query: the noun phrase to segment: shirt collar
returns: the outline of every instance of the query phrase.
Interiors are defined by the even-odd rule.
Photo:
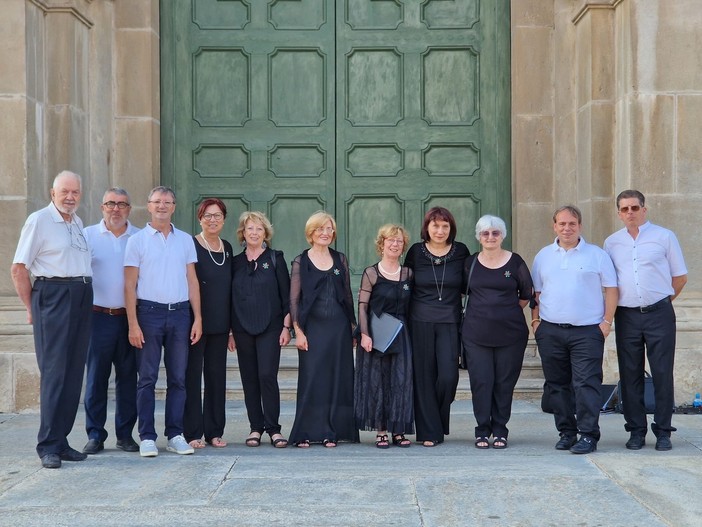
[[[107,233],[112,234],[107,228],[105,222],[104,218],[99,222],[98,227],[100,234],[105,234]],[[127,219],[127,227],[125,231],[122,235],[126,234],[130,234],[133,229],[133,227],[131,223]]]
[[[572,249],[576,250],[580,250],[584,245],[586,242],[582,234],[579,237],[579,241],[577,245]],[[559,245],[558,241],[558,237],[556,237],[553,242],[552,247],[555,253],[556,252],[561,250],[565,250]]]

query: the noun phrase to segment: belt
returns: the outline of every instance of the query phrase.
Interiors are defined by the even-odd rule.
[[[631,307],[619,306],[625,309],[632,309],[640,312],[641,313],[648,313],[659,309],[670,303],[670,297],[665,297],[657,302],[653,304],[647,306]]]
[[[147,300],[138,300],[137,305],[142,306],[149,307],[171,311],[183,309],[189,309],[190,305],[189,301],[186,301],[174,303],[168,303],[168,304],[149,301]]]
[[[121,316],[126,315],[126,308],[108,308],[96,305],[93,305],[93,311],[95,312],[104,313],[113,316]]]
[[[590,326],[585,326],[577,325],[566,323],[555,323],[547,321],[542,319],[541,322],[568,329],[575,328],[579,328],[588,327]]]
[[[92,283],[92,277],[88,276],[68,277],[51,277],[37,276],[36,280],[40,281],[51,282],[81,282],[87,284]]]

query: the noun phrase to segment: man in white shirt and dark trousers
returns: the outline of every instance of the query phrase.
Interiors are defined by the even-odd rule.
[[[98,224],[87,227],[84,232],[90,248],[94,290],[91,340],[87,358],[86,389],[84,400],[88,441],[83,450],[85,454],[96,454],[104,449],[104,443],[108,435],[106,429],[108,385],[113,365],[115,373],[115,431],[117,448],[129,452],[136,452],[140,448],[131,436],[137,419],[136,400],[137,381],[136,350],[129,344],[127,320],[124,297],[124,254],[128,238],[140,231],[128,221],[131,208],[129,194],[122,188],[111,188],[104,193],[101,209],[104,217]]]
[[[68,438],[74,423],[80,399],[90,332],[93,298],[90,256],[81,221],[75,212],[79,205],[82,192],[81,176],[69,171],[63,171],[54,178],[50,205],[31,214],[23,227],[11,269],[14,286],[27,311],[28,323],[33,324],[35,351],[40,374],[40,425],[36,449],[44,468],[59,469],[63,461],[83,461],[87,455],[70,447]]]
[[[604,248],[614,262],[618,278],[619,294],[615,331],[625,428],[631,434],[625,448],[639,451],[644,445],[648,426],[644,401],[644,368],[647,355],[653,379],[655,398],[654,420],[650,428],[657,438],[655,449],[661,451],[672,450],[671,432],[677,430],[671,425],[674,406],[674,381],[673,372],[676,336],[676,321],[672,301],[679,295],[687,281],[687,271],[679,243],[674,232],[646,221],[645,195],[636,190],[625,190],[617,196],[616,204],[619,216],[625,227],[605,239]]]
[[[129,328],[129,342],[137,348],[138,379],[137,390],[138,429],[141,441],[139,454],[143,457],[158,456],[154,416],[155,408],[155,390],[163,348],[167,379],[167,388],[165,410],[165,434],[168,440],[167,450],[180,454],[191,454],[195,451],[183,438],[183,420],[185,401],[185,376],[190,346],[200,339],[202,331],[199,284],[195,271],[196,251],[192,237],[174,227],[171,221],[176,205],[175,193],[169,187],[155,187],[149,195],[147,207],[152,219],[143,229],[128,240],[124,260],[125,284],[125,299]]]
[[[615,269],[608,255],[600,248],[585,241],[581,235],[582,215],[578,208],[570,205],[559,208],[553,215],[554,230],[557,236],[554,243],[542,249],[535,257],[532,272],[537,304],[532,310],[532,325],[541,358],[546,384],[551,394],[555,423],[561,437],[554,448],[569,451],[575,454],[587,454],[595,451],[600,437],[599,418],[602,378],[602,363],[605,340],[610,331],[618,295]]]

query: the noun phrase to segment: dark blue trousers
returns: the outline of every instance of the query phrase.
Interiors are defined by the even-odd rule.
[[[81,282],[55,282],[38,280],[34,283],[31,300],[35,349],[40,375],[40,424],[36,450],[40,458],[47,454],[59,454],[70,447],[67,438],[73,427],[80,399],[91,325],[93,296],[92,285]]]
[[[537,329],[535,336],[541,358],[546,383],[550,389],[556,427],[562,435],[575,436],[579,433],[598,441],[600,437],[599,419],[601,402],[602,366],[605,339],[598,325],[578,326],[565,328],[542,320]]]
[[[107,417],[108,387],[113,365],[115,373],[115,434],[117,439],[130,439],[137,419],[136,400],[137,382],[136,351],[128,342],[128,323],[126,315],[112,315],[105,313],[93,312],[92,329],[87,359],[86,388],[84,403],[86,418],[86,430],[88,438],[104,442],[108,436],[105,426]]]
[[[654,422],[651,427],[656,436],[661,435],[670,436],[671,431],[677,430],[672,426],[672,417],[674,405],[674,377],[673,373],[676,338],[676,318],[672,304],[663,302],[655,311],[641,313],[639,309],[618,307],[615,315],[616,341],[626,430],[637,435],[645,435],[647,430],[647,421],[644,400],[644,377],[645,359],[647,355],[653,379],[655,398]]]
[[[155,407],[155,389],[158,377],[162,348],[167,378],[167,386],[165,410],[165,434],[168,439],[183,433],[183,415],[186,396],[185,387],[185,374],[187,366],[191,325],[190,309],[187,307],[171,311],[155,307],[137,305],[138,322],[144,336],[145,342],[141,350],[137,350],[138,379],[137,392],[138,429],[141,440],[157,440],[154,417]]]

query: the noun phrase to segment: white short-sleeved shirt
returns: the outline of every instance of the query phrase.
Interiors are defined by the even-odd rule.
[[[579,326],[598,324],[603,320],[605,308],[602,287],[617,287],[617,279],[614,265],[605,251],[598,247],[588,243],[581,237],[577,246],[567,251],[560,247],[556,239],[553,244],[545,247],[536,255],[532,268],[532,275],[535,291],[539,293],[539,315],[541,319],[552,323],[571,324]]]
[[[84,235],[82,222],[76,214],[72,214],[72,219],[70,223],[65,221],[52,202],[48,206],[33,213],[28,217],[23,227],[13,261],[16,264],[24,264],[32,275],[36,277],[69,277],[92,276],[88,246]]]
[[[103,219],[97,224],[85,227],[85,234],[90,248],[93,277],[93,283],[94,305],[110,308],[120,308],[125,306],[124,297],[124,255],[128,239],[140,230],[127,221],[127,227],[124,233],[118,237],[108,230]]]
[[[618,276],[619,292],[618,306],[635,307],[648,306],[674,294],[672,283],[672,277],[687,275],[687,270],[679,243],[674,233],[668,229],[647,222],[639,227],[639,233],[635,239],[623,228],[609,236],[604,242],[604,249],[612,259]]]
[[[124,262],[125,267],[139,267],[139,274],[137,284],[137,299],[168,304],[182,302],[189,299],[189,292],[187,278],[187,265],[198,261],[193,239],[189,234],[177,229],[171,224],[172,232],[166,237],[148,223],[143,229],[129,238],[126,246]]]

